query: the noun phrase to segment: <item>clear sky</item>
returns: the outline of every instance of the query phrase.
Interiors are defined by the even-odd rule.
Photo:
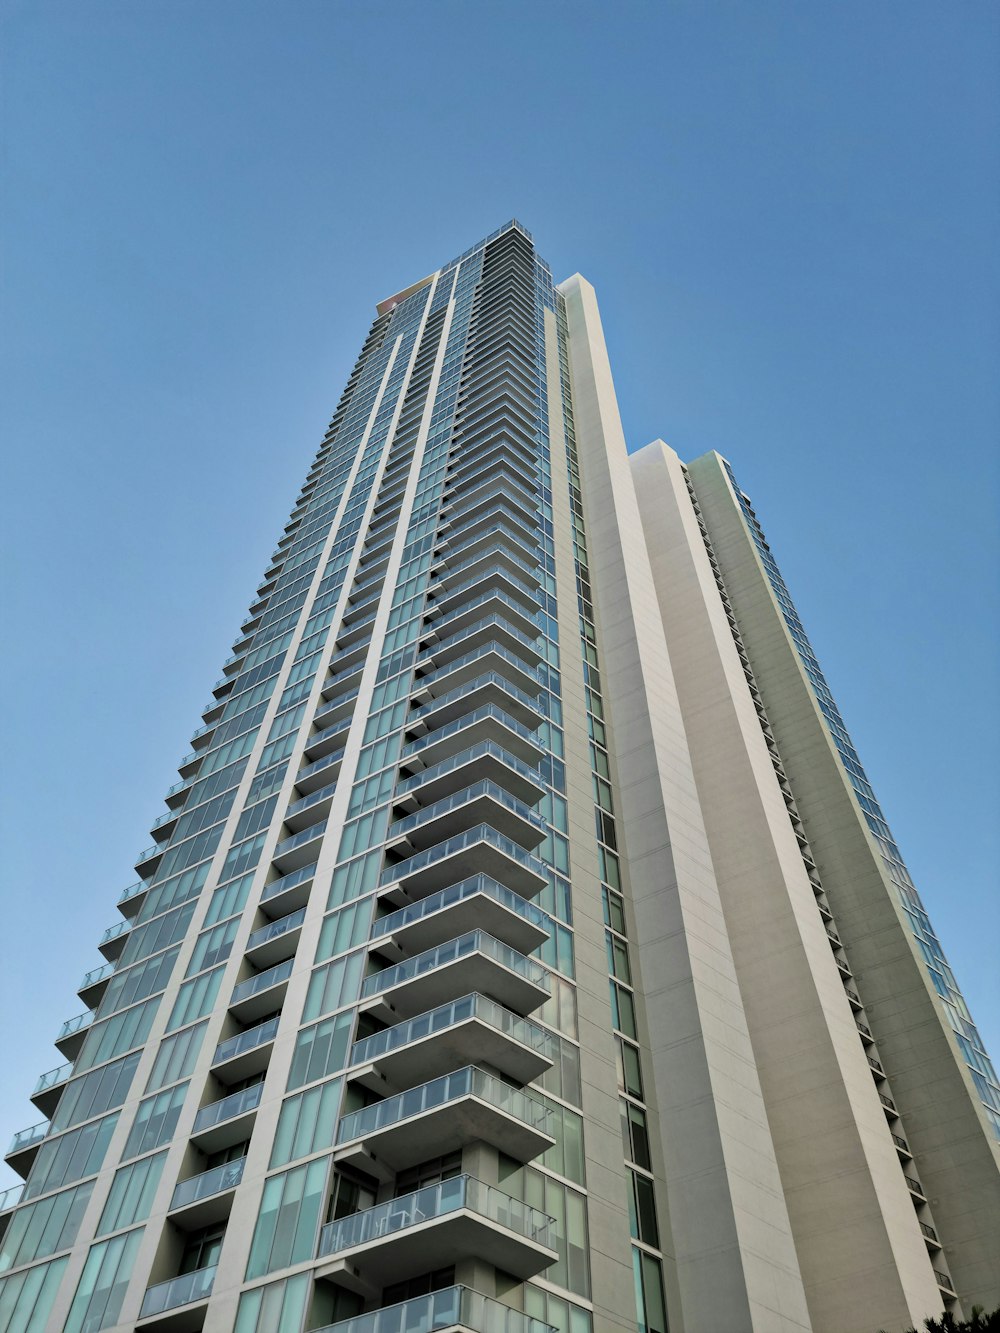
[[[514,215],[532,230],[558,281],[578,269],[597,286],[630,448],[661,435],[685,457],[719,448],[753,499],[886,812],[992,1052],[999,1059],[997,525],[1000,6],[990,0],[747,3],[523,0],[282,0],[4,0],[2,14],[5,197],[3,207],[4,652],[4,1041],[0,1139],[40,1118],[27,1097],[38,1074],[62,1061],[51,1043],[60,1022],[83,1008],[75,993],[141,849],[348,373],[378,300],[426,274]]]

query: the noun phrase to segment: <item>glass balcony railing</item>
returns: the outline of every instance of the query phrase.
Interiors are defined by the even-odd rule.
[[[455,1286],[318,1329],[315,1333],[429,1333],[433,1330],[456,1326],[474,1333],[559,1333],[555,1327],[513,1309],[466,1287]]]
[[[294,967],[294,959],[288,959],[275,966],[246,979],[234,986],[229,1005],[234,1006],[272,987],[288,980]]]
[[[511,652],[498,641],[493,640],[481,644],[463,655],[449,660],[446,664],[419,677],[415,683],[414,690],[419,690],[449,676],[467,666],[491,656],[497,656],[509,663],[522,675],[535,679],[536,671]]]
[[[277,1033],[280,1019],[276,1016],[220,1043],[217,1047],[212,1061],[213,1065],[224,1063],[273,1040]]]
[[[469,1096],[473,1096],[542,1132],[551,1111],[543,1103],[473,1065],[458,1070],[342,1117],[338,1128],[337,1143],[342,1144],[369,1137],[388,1127]]]
[[[445,840],[386,869],[381,876],[378,887],[384,888],[430,867],[478,844],[484,844],[499,852],[542,881],[547,881],[547,871],[543,862],[528,853],[519,845],[487,824],[480,824]]]
[[[144,882],[140,881],[127,886],[121,893],[117,901],[120,904],[147,891],[148,885]]]
[[[313,806],[332,796],[335,793],[338,783],[332,782],[293,802],[286,811],[286,818],[307,810]]]
[[[110,976],[115,971],[115,965],[109,962],[89,971],[83,978],[78,987],[78,991],[83,991]]]
[[[502,556],[506,566],[495,565],[490,567],[498,569],[507,566],[513,566],[520,570],[530,579],[537,579],[537,566],[521,558],[521,557],[505,551]],[[458,562],[449,562],[448,569],[449,577],[460,575],[465,571],[481,563],[487,554],[483,553]],[[452,586],[449,584],[449,592]]]
[[[443,816],[481,799],[491,799],[523,820],[539,829],[541,839],[547,827],[546,821],[528,806],[489,779],[482,779],[405,817],[391,825],[387,837],[391,841]]]
[[[171,1210],[183,1208],[206,1198],[236,1187],[241,1181],[246,1159],[245,1157],[221,1165],[179,1182],[174,1189],[170,1206]]]
[[[426,704],[416,708],[407,720],[408,726],[414,722],[427,720],[438,710],[452,706],[457,702],[489,686],[495,686],[505,695],[541,717],[541,712],[537,695],[532,696],[521,690],[501,674],[491,671],[482,674],[433,699]]]
[[[180,780],[169,787],[166,793],[167,798],[179,793],[179,792],[192,785],[195,779],[191,776]]]
[[[309,778],[315,774],[342,761],[346,749],[342,747],[312,762],[300,769],[296,775],[295,781],[298,782]]]
[[[554,1219],[535,1209],[470,1176],[460,1175],[327,1224],[320,1233],[319,1257],[332,1255],[385,1238],[411,1227],[464,1208],[543,1246],[550,1247]]]
[[[46,1120],[16,1132],[13,1136],[7,1152],[8,1157],[16,1152],[21,1152],[44,1139],[49,1129],[49,1122]]]
[[[15,1207],[20,1201],[24,1188],[24,1183],[19,1183],[0,1193],[0,1213],[8,1212]]]
[[[263,1092],[263,1083],[256,1083],[220,1100],[200,1108],[195,1117],[192,1133],[199,1134],[224,1122],[257,1109]]]
[[[349,714],[346,718],[339,720],[308,737],[305,744],[305,751],[311,750],[318,746],[326,743],[348,730],[351,724],[351,718]]]
[[[362,998],[366,999],[383,993],[428,972],[478,952],[520,976],[531,984],[547,991],[549,986],[547,969],[482,931],[472,931],[367,977],[362,984]]]
[[[320,704],[313,719],[313,724],[318,725],[324,717],[337,713],[348,704],[359,698],[360,690],[356,689],[340,694]],[[346,724],[341,722],[341,726]]]
[[[33,1096],[56,1086],[64,1082],[71,1076],[74,1067],[71,1061],[42,1074],[39,1078],[33,1090]]]
[[[513,718],[498,705],[493,703],[483,705],[445,725],[403,746],[401,756],[403,761],[441,742],[482,721],[495,720],[540,751],[538,739],[534,733]]]
[[[525,633],[497,612],[465,626],[447,639],[447,648],[449,652],[474,636],[490,631],[502,633],[521,646],[530,657],[532,663],[536,663],[542,659],[537,646],[538,639]],[[437,657],[442,654],[443,644],[432,644],[418,660],[418,665],[429,656]]]
[[[272,854],[272,860],[278,860],[296,849],[324,836],[326,831],[326,821],[311,826],[278,843]]]
[[[479,874],[449,886],[420,901],[379,918],[373,924],[370,937],[373,942],[402,930],[431,915],[480,894],[487,896],[541,930],[547,930],[551,924],[548,916],[533,904],[487,875]]]
[[[125,919],[104,930],[99,940],[98,947],[99,948],[131,930],[131,923]]]
[[[397,783],[396,797],[415,792],[450,773],[483,759],[494,759],[538,788],[540,793],[544,785],[536,769],[508,752],[497,742],[487,740],[478,743]]]
[[[287,874],[265,885],[261,895],[260,902],[264,903],[308,881],[314,877],[317,863],[313,862]]]
[[[512,527],[524,545],[530,545],[537,537],[537,521],[531,524],[525,514],[510,506],[498,501],[471,515],[458,515],[445,535],[457,541],[475,534],[480,534],[489,527],[493,527],[496,519],[502,519],[505,527]]]
[[[448,549],[446,558],[450,559],[474,545],[489,541],[502,540],[532,556],[537,554],[536,542],[520,529],[513,529],[506,524],[497,523],[483,529],[473,537],[466,540],[454,540],[453,534],[447,534]]]
[[[247,941],[246,952],[251,952],[266,943],[300,927],[305,919],[305,908],[301,908],[262,927],[252,933]]]
[[[443,639],[448,636],[450,631],[454,628],[466,629],[465,618],[477,610],[490,604],[499,603],[509,615],[515,616],[525,623],[532,625],[536,623],[536,613],[528,612],[522,605],[499,590],[493,589],[471,600],[442,618],[432,622],[431,628]]]
[[[545,1058],[549,1057],[554,1042],[551,1034],[538,1025],[515,1014],[489,997],[474,992],[372,1035],[354,1044],[351,1059],[353,1065],[368,1064],[393,1051],[473,1019],[480,1021]]]
[[[62,1041],[87,1027],[92,1023],[94,1015],[92,1011],[87,1011],[63,1022],[55,1038],[57,1044]]]
[[[216,1265],[185,1274],[147,1289],[142,1304],[139,1318],[144,1319],[198,1301],[207,1299],[211,1294],[216,1272]]]
[[[541,592],[537,585],[533,586],[524,582],[511,572],[507,566],[495,562],[463,581],[450,586],[446,589],[434,589],[438,595],[435,604],[444,603],[461,596],[486,580],[501,577],[506,583],[522,592],[528,600],[537,603]]]

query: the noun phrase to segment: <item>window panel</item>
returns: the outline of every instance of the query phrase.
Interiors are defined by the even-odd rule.
[[[93,1188],[93,1181],[17,1209],[10,1222],[0,1247],[0,1272],[48,1256],[73,1245]]]
[[[300,1031],[297,1037],[287,1086],[289,1090],[323,1078],[344,1068],[355,1017],[353,1013],[343,1013]]]
[[[100,1168],[120,1113],[116,1112],[99,1120],[70,1131],[57,1138],[42,1142],[25,1186],[22,1198],[27,1199],[96,1173]]]
[[[136,1116],[122,1155],[123,1159],[139,1155],[159,1147],[172,1138],[189,1084],[185,1083],[141,1101]]]
[[[125,1058],[73,1079],[66,1086],[50,1125],[50,1132],[58,1132],[122,1105],[127,1096],[141,1053],[136,1052]]]
[[[97,1236],[124,1229],[148,1217],[167,1155],[165,1151],[151,1157],[146,1157],[121,1168],[115,1173],[106,1203],[96,1232]]]
[[[332,1145],[336,1133],[342,1089],[342,1079],[335,1079],[287,1099],[283,1104],[275,1134],[270,1163],[272,1168]]]
[[[49,1318],[68,1259],[61,1258],[46,1264],[37,1266],[0,1281],[0,1327],[7,1333],[45,1333],[50,1326]]]
[[[272,1271],[313,1257],[326,1193],[326,1181],[329,1159],[321,1159],[270,1178],[265,1184],[246,1271],[247,1281]]]
[[[96,1333],[117,1323],[143,1230],[140,1228],[124,1235],[100,1242],[91,1247],[62,1333]]]
[[[166,1037],[161,1041],[145,1091],[149,1093],[188,1076],[194,1068],[207,1027],[207,1021]]]

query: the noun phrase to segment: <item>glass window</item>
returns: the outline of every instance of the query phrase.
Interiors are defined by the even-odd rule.
[[[44,1333],[49,1326],[49,1316],[68,1260],[64,1257],[0,1280],[0,1327],[7,1333]]]
[[[99,1120],[70,1131],[57,1138],[45,1141],[41,1144],[24,1189],[23,1200],[95,1174],[99,1170],[118,1119],[118,1111]]]
[[[0,1272],[48,1256],[73,1245],[93,1188],[92,1181],[16,1210],[4,1235],[0,1253]]]
[[[560,1258],[545,1271],[546,1279],[588,1299],[590,1292],[586,1206],[583,1195],[531,1167],[525,1166],[501,1154],[498,1173],[499,1188],[554,1218],[554,1245]]]
[[[150,1092],[189,1076],[196,1062],[207,1026],[207,1021],[166,1037],[161,1041],[145,1091]]]
[[[234,939],[240,923],[240,918],[235,916],[204,931],[197,938],[185,976],[190,977],[225,960],[229,957]]]
[[[523,1289],[524,1297],[524,1313],[554,1327],[561,1333],[592,1333],[592,1318],[588,1311],[562,1298],[529,1284],[525,1284]]]
[[[142,1045],[148,1036],[159,1002],[158,996],[95,1024],[88,1033],[78,1058],[76,1068],[78,1072],[104,1062]]]
[[[145,1099],[140,1104],[122,1156],[123,1160],[158,1148],[172,1138],[189,1084],[184,1083]]]
[[[373,907],[373,899],[369,897],[346,906],[326,917],[323,923],[315,961],[320,962],[351,949],[368,938]]]
[[[126,1228],[148,1217],[166,1158],[166,1151],[154,1156],[143,1158],[119,1169],[115,1174],[96,1234],[99,1236]]]
[[[114,973],[101,1000],[98,1013],[103,1017],[124,1008],[163,990],[168,982],[179,952],[180,945],[144,960],[130,969]]]
[[[266,1285],[245,1293],[241,1297],[233,1333],[300,1333],[311,1284],[310,1275],[304,1273],[289,1279]]]
[[[272,1271],[314,1257],[322,1209],[325,1201],[328,1160],[324,1158],[269,1178],[265,1184],[246,1271],[247,1281]]]
[[[630,1172],[629,1203],[630,1226],[632,1237],[654,1247],[659,1245],[653,1181],[634,1172]]]
[[[342,1080],[335,1079],[287,1099],[282,1107],[275,1134],[270,1163],[272,1168],[332,1145],[336,1132],[341,1098]]]
[[[622,1099],[620,1103],[624,1154],[626,1158],[646,1170],[651,1171],[652,1167],[646,1113],[642,1108]]]
[[[139,1229],[98,1243],[91,1247],[62,1333],[96,1333],[117,1323],[143,1230]]]
[[[58,1132],[121,1105],[126,1099],[141,1053],[136,1053],[71,1080],[63,1092],[56,1112],[51,1121],[50,1132]]]
[[[633,1246],[634,1280],[639,1333],[667,1333],[668,1328],[661,1267],[658,1259]]]
[[[206,973],[184,982],[179,989],[167,1026],[167,1032],[172,1031],[202,1017],[210,1011],[214,1004],[223,975],[224,967],[218,967],[215,971]]]
[[[637,1048],[617,1035],[615,1038],[619,1085],[627,1093],[641,1099],[643,1092],[639,1052]]]
[[[343,1013],[300,1031],[297,1037],[287,1086],[289,1090],[323,1078],[344,1068],[354,1020],[354,1013]]]
[[[363,950],[313,970],[303,1011],[303,1019],[307,1021],[349,1003],[356,1001],[359,995],[365,956]]]
[[[583,1185],[585,1180],[583,1121],[581,1116],[549,1098],[540,1098],[551,1110],[544,1126],[545,1131],[556,1140],[555,1145],[544,1153],[540,1159],[543,1165],[577,1183]]]

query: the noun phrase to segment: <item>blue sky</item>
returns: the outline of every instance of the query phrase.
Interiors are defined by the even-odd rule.
[[[3,4],[4,304],[2,371],[5,472],[4,828],[6,1044],[0,1139],[39,1118],[26,1097],[38,1074],[62,1060],[50,1043],[61,1020],[82,1009],[75,993],[140,850],[372,317],[373,303],[433,269],[515,214],[533,231],[558,280],[579,269],[597,286],[630,447],[661,435],[685,457],[716,447],[730,458],[760,515],[883,805],[993,1054],[1000,1058],[997,975],[998,656],[998,187],[1000,9],[994,3],[647,3],[288,0],[143,0],[142,4],[8,0]]]

